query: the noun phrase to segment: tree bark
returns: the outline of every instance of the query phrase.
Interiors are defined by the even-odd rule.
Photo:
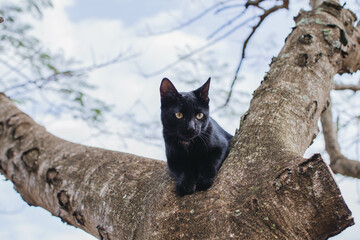
[[[354,222],[329,169],[318,153],[307,160],[301,157],[318,133],[317,121],[328,105],[333,76],[337,73],[352,72],[360,69],[360,38],[359,29],[354,27],[355,16],[337,4],[326,2],[312,12],[301,11],[295,19],[296,26],[287,38],[284,46],[276,59],[274,58],[269,71],[259,88],[255,91],[249,109],[242,118],[240,128],[234,136],[230,153],[223,165],[213,185],[208,191],[200,192],[180,198],[174,194],[174,182],[167,172],[165,162],[113,151],[84,146],[65,141],[52,135],[19,110],[4,94],[0,94],[0,172],[13,182],[16,189],[27,203],[44,208],[71,225],[81,228],[100,239],[265,239],[325,239],[339,233]]]
[[[360,91],[360,81],[357,85],[345,84],[335,84],[334,86],[334,90],[351,90],[355,92],[358,91]]]

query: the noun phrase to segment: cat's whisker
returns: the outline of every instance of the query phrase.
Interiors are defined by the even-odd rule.
[[[208,136],[200,134],[199,136],[199,140],[200,138],[204,144],[204,145],[206,149],[207,152],[209,150],[207,142],[208,139],[206,137]]]

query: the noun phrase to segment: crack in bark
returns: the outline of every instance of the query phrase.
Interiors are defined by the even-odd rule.
[[[66,192],[65,190],[61,190],[57,195],[59,205],[64,209],[64,210],[69,211],[71,206],[70,205],[70,197]]]
[[[82,215],[80,211],[74,211],[73,215],[77,223],[82,226],[85,226],[85,219],[83,215]]]
[[[296,64],[301,67],[306,67],[308,63],[308,55],[305,53],[301,53],[303,54],[299,54],[296,60]]]
[[[308,117],[309,119],[313,119],[315,116],[317,112],[318,108],[318,101],[315,100],[313,101],[307,106],[306,110],[308,113]]]
[[[109,238],[109,233],[102,227],[101,226],[97,226],[99,236],[101,240],[111,240],[110,236]]]
[[[20,124],[16,127],[15,127],[12,133],[13,139],[17,140],[23,138],[27,133],[31,127],[30,123],[25,122]]]
[[[299,39],[299,42],[306,45],[310,45],[312,42],[313,36],[310,34],[303,34],[305,35],[301,35]]]
[[[2,122],[0,122],[0,136],[1,138],[4,132],[4,123]]]
[[[57,172],[56,168],[51,168],[47,170],[46,177],[46,182],[50,184],[54,184],[59,181],[61,180],[58,177],[58,170]]]
[[[30,172],[36,172],[38,168],[38,163],[40,152],[38,148],[33,148],[24,152],[21,157],[22,160],[25,165],[26,169]]]
[[[14,156],[14,152],[12,148],[9,148],[6,153],[6,156],[8,160],[12,160]]]
[[[281,190],[284,187],[291,181],[291,178],[292,172],[290,168],[286,168],[275,178],[274,183],[275,191]]]

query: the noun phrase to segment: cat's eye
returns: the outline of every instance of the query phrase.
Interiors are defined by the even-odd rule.
[[[202,113],[198,113],[196,116],[197,119],[199,120],[203,118],[204,116],[204,114]]]
[[[181,119],[183,118],[183,114],[180,112],[176,112],[178,113],[175,113],[176,118]]]

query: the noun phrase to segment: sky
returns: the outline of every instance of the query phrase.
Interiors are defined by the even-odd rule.
[[[208,43],[207,39],[213,28],[220,26],[219,22],[229,19],[228,15],[220,15],[206,18],[185,28],[163,34],[149,34],[153,32],[162,32],[177,26],[198,13],[209,5],[209,1],[183,1],[179,0],[169,1],[162,0],[150,1],[110,0],[106,1],[86,0],[55,0],[53,9],[45,10],[43,19],[36,24],[35,32],[48,48],[54,52],[61,51],[65,56],[79,59],[84,65],[104,62],[121,53],[129,52],[140,55],[131,61],[127,61],[90,73],[88,81],[98,87],[93,93],[101,99],[114,106],[114,110],[121,114],[127,111],[141,97],[141,101],[145,103],[147,109],[138,113],[143,118],[156,119],[160,115],[158,90],[161,79],[166,76],[170,78],[178,88],[187,91],[191,89],[180,81],[179,70],[170,68],[148,77],[142,75],[154,73],[176,60],[179,53],[186,52],[186,46],[194,49]],[[28,206],[14,190],[12,184],[0,175],[0,239],[23,240],[52,240],[63,239],[90,240],[94,238],[83,231],[67,225],[41,208]],[[247,60],[242,67],[241,81],[235,86],[236,90],[245,92],[250,95],[256,89],[268,68],[271,57],[277,55],[286,37],[291,31],[293,24],[292,18],[302,8],[309,9],[302,1],[295,1],[290,11],[281,11],[275,16],[264,22],[264,26],[257,32],[249,45]],[[110,149],[129,152],[148,157],[165,160],[163,145],[159,147],[129,139],[119,141],[117,136],[93,136],[94,132],[87,124],[66,114],[56,116],[49,114],[38,106],[19,106],[28,114],[49,131],[57,136],[73,142]],[[235,63],[239,62],[240,48],[239,43],[250,29],[243,29],[211,47],[212,54],[220,64]],[[341,176],[335,176],[345,200],[355,217],[360,219],[360,182],[353,179]],[[233,133],[238,126],[239,116],[228,118],[214,111],[213,116],[227,131]],[[332,239],[356,240],[360,234],[360,227],[355,225]],[[325,155],[321,138],[315,142],[304,156],[310,156],[317,151]],[[199,78],[205,82],[209,76],[217,75],[202,68],[199,72]],[[230,66],[226,71],[219,73],[231,79],[235,65]],[[122,124],[111,118],[108,123],[115,128],[121,128]],[[249,97],[245,105],[241,105],[239,112],[245,112],[250,99]],[[221,87],[214,78],[212,88]]]

